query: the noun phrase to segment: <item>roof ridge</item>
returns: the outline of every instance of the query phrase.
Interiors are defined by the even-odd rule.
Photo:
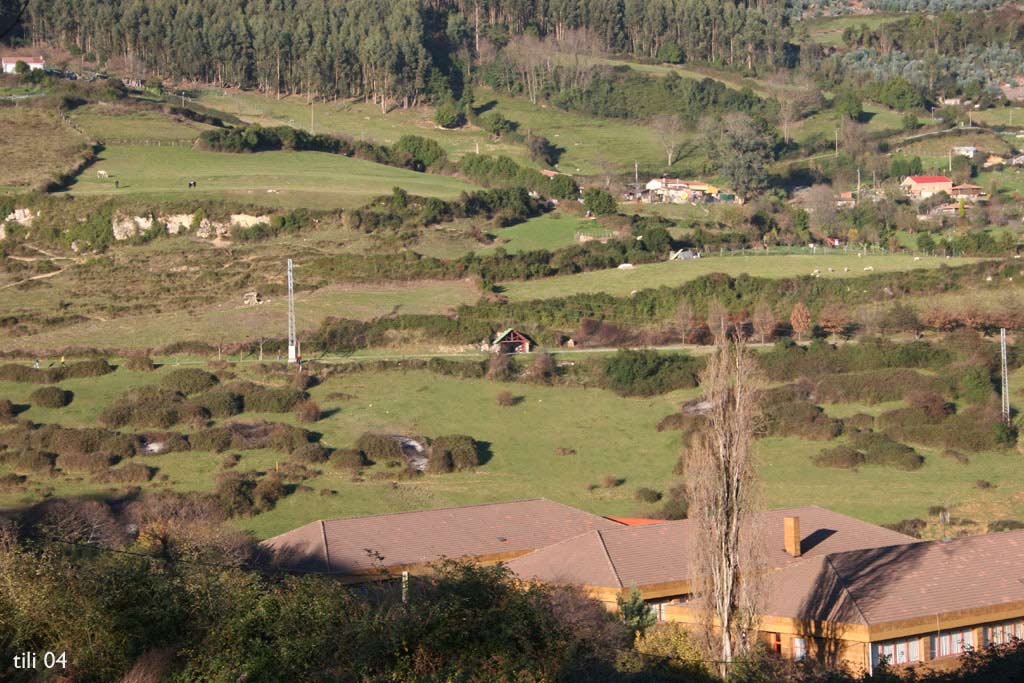
[[[832,563],[830,555],[825,555],[823,558],[828,565],[834,575],[839,579],[842,590],[850,600],[865,625],[871,625],[852,593],[847,587],[845,578]]]
[[[542,497],[532,498],[463,505],[458,505],[436,508],[390,512],[365,515],[354,515],[342,517],[336,517],[321,521],[330,522],[342,520],[364,519],[384,517],[389,517],[412,514],[419,514],[442,511],[483,507],[540,501],[544,501],[567,507],[573,507]],[[571,508],[579,512],[596,517],[601,517],[578,508]]]
[[[613,574],[620,587],[625,587],[614,563],[611,558],[604,539],[601,530],[595,530],[601,543],[602,550],[604,551],[604,555]]]

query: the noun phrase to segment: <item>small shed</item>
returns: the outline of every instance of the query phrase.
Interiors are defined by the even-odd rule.
[[[491,344],[491,351],[498,353],[528,353],[532,347],[532,341],[523,334],[513,328],[509,328],[496,336]]]

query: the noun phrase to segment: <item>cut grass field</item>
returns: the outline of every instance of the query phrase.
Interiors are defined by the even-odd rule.
[[[552,212],[513,226],[492,231],[495,238],[495,244],[479,251],[486,253],[501,248],[510,253],[544,249],[553,251],[575,243],[577,232],[588,234],[601,234],[607,231],[594,221],[556,212]]]
[[[842,38],[843,31],[849,27],[857,27],[866,26],[871,29],[876,29],[882,25],[896,21],[901,16],[882,13],[875,13],[871,14],[860,14],[818,18],[808,20],[797,25],[798,30],[802,28],[806,29],[810,40],[824,46],[835,47],[840,47],[844,45]]]
[[[135,108],[113,106],[101,103],[78,108],[73,111],[72,120],[92,137],[105,142],[113,140],[126,141],[163,141],[192,142],[204,131],[213,129],[212,126],[169,116],[158,111],[142,110]]]
[[[636,291],[664,286],[672,287],[711,273],[723,273],[733,276],[746,274],[757,277],[780,278],[807,275],[819,268],[823,278],[855,278],[868,274],[862,269],[872,267],[874,273],[937,267],[942,264],[953,266],[969,262],[975,259],[931,257],[914,257],[907,255],[871,255],[860,258],[853,254],[843,255],[764,255],[709,257],[694,260],[664,262],[639,266],[626,270],[612,269],[520,282],[503,283],[506,295],[512,300],[518,301],[559,297],[580,293],[603,292],[620,296]],[[831,267],[836,271],[831,273],[826,270]],[[842,268],[850,268],[845,274]]]
[[[451,199],[475,187],[456,178],[415,172],[338,155],[316,152],[263,152],[251,154],[234,154],[201,151],[185,147],[145,145],[111,145],[102,152],[98,161],[69,188],[74,195],[113,195],[158,201],[203,198],[230,199],[273,207],[329,209],[356,207],[399,186],[413,194]],[[107,171],[111,179],[99,179],[96,171]],[[188,180],[197,181],[197,189],[188,190]]]
[[[681,444],[678,431],[656,432],[655,424],[697,393],[692,390],[651,398],[623,398],[604,390],[512,384],[444,377],[423,371],[363,372],[331,378],[311,392],[330,415],[314,425],[329,446],[350,446],[363,431],[428,436],[463,433],[484,442],[490,459],[475,471],[402,480],[381,463],[367,469],[359,482],[348,473],[324,464],[321,475],[303,483],[312,490],[300,490],[278,502],[274,510],[236,523],[263,538],[317,519],[508,500],[542,496],[605,515],[649,516],[657,507],[635,500],[639,486],[665,491],[678,480],[673,471]],[[816,504],[880,524],[912,517],[926,517],[929,506],[944,505],[982,525],[991,519],[1024,518],[1024,476],[1015,453],[970,453],[970,463],[963,466],[931,449],[919,449],[926,459],[923,469],[911,473],[873,466],[851,471],[815,467],[809,460],[821,450],[841,441],[821,442],[769,437],[756,445],[767,505],[774,507]],[[172,365],[151,373],[116,372],[104,377],[63,382],[77,395],[73,404],[61,410],[29,408],[21,418],[91,427],[99,411],[129,387],[156,382]],[[138,457],[170,480],[143,484],[143,489],[210,490],[220,469],[221,454],[189,453]],[[103,495],[113,492],[106,486],[73,477],[33,477],[28,491],[0,494],[0,507],[22,505],[38,499],[45,488],[53,495]],[[271,451],[243,451],[238,470],[271,470],[283,457]],[[0,395],[24,404],[35,385],[0,383]],[[827,407],[832,415],[874,412],[899,406],[895,403],[880,406],[841,405]],[[511,408],[498,407],[495,396],[504,389],[522,398]],[[589,489],[607,475],[625,480],[619,487]],[[245,415],[292,423],[292,415]],[[1024,387],[1024,372],[1016,371],[1010,385]],[[976,488],[979,479],[996,484],[987,490]],[[574,455],[556,455],[559,448],[576,450]],[[1013,401],[1024,400],[1024,391],[1017,390]],[[334,490],[336,495],[320,495],[322,489]],[[233,369],[245,376],[244,365]],[[0,464],[0,475],[10,469]]]
[[[31,187],[51,178],[56,173],[69,167],[76,153],[85,147],[84,138],[62,123],[52,111],[22,105],[16,107],[0,106],[0,188],[13,189]]]

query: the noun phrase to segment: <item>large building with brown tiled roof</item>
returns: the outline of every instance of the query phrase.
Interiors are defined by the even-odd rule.
[[[335,574],[355,581],[378,578],[382,572],[391,574],[422,569],[442,558],[495,562],[507,560],[594,530],[622,527],[620,523],[545,499],[519,501],[316,521],[264,541],[260,546],[270,554],[274,564],[289,570]]]
[[[796,658],[813,657],[831,664],[842,662],[871,671],[883,657],[895,664],[954,659],[963,649],[1024,637],[1024,531],[927,542],[815,506],[764,512],[750,521],[765,540],[766,594],[757,636],[782,655]],[[293,570],[329,573],[349,582],[373,580],[407,571],[420,574],[441,558],[464,559],[485,563],[503,562],[525,581],[578,585],[613,609],[618,596],[635,587],[654,608],[659,619],[698,626],[703,618],[692,596],[692,551],[696,536],[694,522],[681,520],[631,526],[544,499],[318,521],[267,540],[262,545],[278,566]]]

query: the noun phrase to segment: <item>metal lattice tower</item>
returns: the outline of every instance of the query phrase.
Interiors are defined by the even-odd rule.
[[[294,302],[293,262],[288,258],[287,267],[288,305],[288,362],[292,363],[296,362],[298,357],[296,331],[296,324]]]
[[[1010,424],[1010,403],[1008,381],[1007,347],[1006,328],[1001,328],[1000,338],[1001,344],[1001,388],[1002,410],[1002,419],[1006,424]]]

